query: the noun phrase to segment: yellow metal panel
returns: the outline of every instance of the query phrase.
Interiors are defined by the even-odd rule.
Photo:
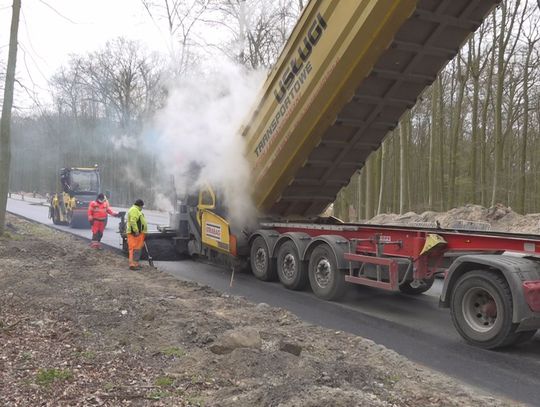
[[[243,133],[246,147],[245,154],[252,168],[253,180],[252,196],[257,207],[265,216],[290,217],[313,217],[321,213],[355,172],[362,167],[369,154],[378,148],[388,132],[396,127],[401,115],[412,107],[423,90],[435,80],[437,74],[456,54],[465,40],[480,24],[487,14],[501,0],[400,0],[311,0],[303,13],[274,69],[267,79],[258,105],[250,117]]]
[[[208,210],[200,210],[202,221],[201,229],[202,231],[202,243],[205,245],[222,252],[228,253],[230,249],[230,241],[229,228],[228,224],[224,219]]]
[[[267,81],[263,98],[249,127],[244,133],[247,144],[246,155],[254,171],[253,180],[256,187],[253,192],[255,203],[263,211],[273,204],[299,167],[319,141],[323,130],[332,123],[341,106],[351,98],[355,88],[370,71],[383,51],[387,48],[397,30],[415,9],[417,0],[394,1],[388,0],[324,0],[310,2],[292,35],[288,45],[276,65],[278,69],[273,72]]]

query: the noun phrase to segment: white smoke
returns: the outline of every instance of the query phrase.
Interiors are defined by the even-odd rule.
[[[206,182],[222,192],[232,223],[246,225],[254,219],[255,211],[251,199],[250,169],[243,153],[245,149],[244,142],[240,134],[240,128],[253,106],[264,76],[264,72],[247,72],[244,68],[225,61],[218,62],[214,71],[184,80],[171,90],[166,107],[158,115],[156,121],[156,135],[152,146],[158,153],[163,170],[174,177],[179,194],[188,190],[195,191]],[[191,171],[195,163],[200,169],[200,174],[195,179]]]
[[[159,192],[155,194],[154,199],[154,205],[157,210],[170,213],[174,209],[172,204],[170,198],[163,194],[164,193],[159,193]]]
[[[112,143],[115,150],[125,149],[129,149],[133,150],[136,149],[137,145],[137,140],[136,138],[132,136],[128,136],[127,134],[123,134],[123,135],[116,136],[111,138]]]

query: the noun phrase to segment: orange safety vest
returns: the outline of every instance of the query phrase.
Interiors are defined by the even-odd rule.
[[[108,201],[99,202],[97,201],[93,201],[89,203],[88,213],[88,217],[89,221],[95,220],[102,221],[106,220],[108,214],[116,216],[116,213],[109,206]]]

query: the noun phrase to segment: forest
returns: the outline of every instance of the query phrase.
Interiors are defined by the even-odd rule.
[[[174,161],[182,153],[158,145],[156,118],[169,103],[179,83],[210,81],[223,66],[225,60],[239,67],[241,75],[263,77],[277,58],[305,4],[303,0],[143,0],[148,18],[167,29],[169,53],[159,53],[127,38],[117,38],[91,53],[75,55],[50,78],[48,98],[33,95],[28,84],[20,87],[17,94],[33,98],[33,109],[14,109],[12,131],[11,191],[34,191],[42,195],[55,190],[58,171],[65,166],[100,166],[104,185],[115,205],[125,205],[140,196],[155,207],[167,208],[160,203],[162,194],[170,194],[174,181]],[[421,212],[427,210],[443,211],[466,204],[478,204],[488,207],[500,203],[520,213],[540,213],[540,85],[539,70],[540,12],[538,3],[531,0],[507,0],[502,2],[425,92],[403,117],[397,126],[339,194],[334,205],[335,215],[347,221],[368,219],[380,213]],[[250,98],[236,98],[235,107],[245,101],[240,110],[247,113],[251,107]],[[228,87],[218,88],[210,98],[219,99],[231,91]],[[1,76],[6,62],[0,60]],[[216,34],[208,37],[209,29]]]

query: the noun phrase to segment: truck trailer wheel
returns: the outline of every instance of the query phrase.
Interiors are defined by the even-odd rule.
[[[453,291],[450,305],[452,318],[455,328],[466,341],[476,346],[487,349],[491,349],[510,345],[519,340],[521,333],[516,333],[517,324],[512,323],[512,315],[513,309],[511,291],[505,279],[501,276],[491,271],[480,270],[466,273],[458,279]]]
[[[264,281],[271,281],[275,280],[277,276],[276,269],[276,261],[270,257],[269,250],[265,241],[261,236],[258,236],[253,242],[251,246],[250,259],[251,270],[255,277]]]
[[[288,241],[281,245],[277,254],[277,274],[282,285],[291,290],[301,290],[305,289],[309,280],[307,266],[305,262],[300,260],[296,246],[292,241]]]
[[[433,286],[435,277],[433,275],[431,278],[425,279],[415,282],[409,281],[399,285],[399,290],[403,293],[413,295],[418,295],[423,293],[429,290]]]
[[[327,300],[336,300],[343,296],[346,286],[344,275],[338,268],[334,253],[328,245],[324,244],[314,249],[310,257],[308,271],[309,269],[309,279],[311,288],[317,297]]]

